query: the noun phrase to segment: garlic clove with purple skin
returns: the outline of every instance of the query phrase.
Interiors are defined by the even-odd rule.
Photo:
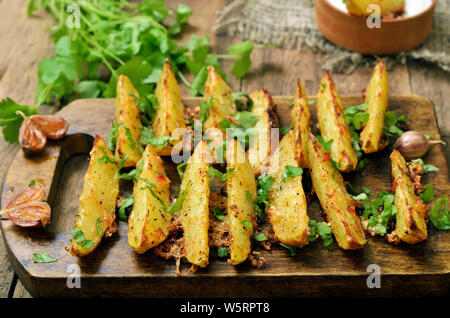
[[[404,158],[408,160],[419,158],[425,155],[428,150],[430,146],[440,143],[445,145],[444,141],[438,140],[428,140],[425,135],[417,131],[408,131],[401,135],[394,144],[394,148],[400,151]]]

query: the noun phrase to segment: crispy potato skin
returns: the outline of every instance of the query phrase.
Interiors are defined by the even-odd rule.
[[[73,240],[69,250],[70,253],[75,256],[84,256],[95,250],[102,238],[96,227],[97,220],[100,219],[99,225],[104,235],[109,236],[117,230],[115,219],[115,212],[116,202],[119,192],[119,181],[114,178],[117,168],[116,163],[104,162],[98,162],[106,153],[108,157],[113,158],[112,154],[108,148],[104,139],[100,136],[96,136],[90,155],[90,163],[84,179],[84,187],[80,199],[79,217],[77,217],[75,227],[81,228],[87,240],[91,240],[94,246],[90,248],[84,248]]]
[[[366,153],[371,153],[376,152],[380,149],[380,144],[383,133],[384,118],[388,105],[389,85],[385,62],[380,61],[375,68],[367,89],[365,101],[368,106],[367,110],[369,114],[369,119],[366,125],[363,129],[360,135],[362,150]]]
[[[251,238],[254,230],[241,223],[246,220],[255,225],[255,212],[253,200],[247,200],[247,190],[252,195],[252,199],[256,197],[256,184],[254,172],[242,147],[238,141],[232,139],[227,146],[227,168],[234,168],[226,180],[227,196],[227,217],[229,225],[230,244],[229,247],[230,255],[229,264],[237,265],[245,261],[251,252]]]
[[[206,141],[202,141],[197,146],[187,164],[181,186],[181,191],[185,190],[190,183],[190,188],[183,204],[183,209],[179,211],[184,232],[185,248],[186,257],[189,262],[198,266],[203,267],[207,266],[209,261],[208,229],[209,227],[209,199],[210,193],[208,172],[209,168],[208,159],[210,155],[207,150],[207,145]]]
[[[228,85],[216,71],[213,66],[208,66],[208,76],[205,85],[205,94],[204,99],[207,103],[212,99],[212,106],[209,113],[209,116],[203,126],[204,131],[210,128],[221,128],[219,124],[223,119],[226,119],[237,112],[236,107],[233,101],[231,88]]]
[[[281,242],[288,245],[300,247],[304,245],[308,244],[308,237],[310,230],[308,226],[309,219],[307,213],[307,207],[306,200],[302,184],[302,175],[292,178],[288,178],[282,183],[282,174],[288,164],[290,166],[299,167],[295,152],[296,148],[296,138],[295,133],[292,129],[281,141],[278,148],[272,157],[268,171],[268,175],[274,177],[275,181],[272,185],[270,196],[268,212],[269,220],[271,224],[276,238]]]
[[[298,160],[300,167],[304,168],[308,167],[307,162],[308,137],[311,132],[311,117],[308,104],[308,98],[306,93],[299,78],[297,81],[297,85],[294,96],[294,103],[291,112],[291,122],[294,123],[293,128],[295,135],[295,143],[296,157]]]
[[[409,177],[409,174],[405,159],[402,156],[397,150],[394,150],[390,156],[391,162],[391,170],[393,181],[393,188],[395,188],[395,197],[394,204],[398,210],[398,213],[396,219],[396,232],[400,239],[405,242],[410,244],[414,244],[424,240],[427,238],[427,226],[426,222],[427,216],[427,210],[426,206],[419,197],[415,195],[414,186]]]
[[[278,116],[276,114],[276,107],[271,96],[266,89],[261,89],[263,90],[256,91],[250,94],[250,96],[253,101],[253,106],[251,111],[258,120],[254,127],[257,133],[249,139],[250,141],[248,153],[248,157],[255,171],[255,175],[259,175],[267,170],[268,162],[272,153],[272,149],[279,139],[272,141],[271,128],[278,128],[279,124]]]
[[[357,156],[352,144],[351,136],[343,117],[344,108],[338,95],[333,81],[329,73],[327,71],[324,77],[323,77],[317,98],[318,118],[321,134],[325,141],[333,139],[333,143],[331,145],[331,158],[339,164],[339,171],[347,172],[355,170],[357,165]]]
[[[345,188],[344,181],[340,173],[333,168],[330,163],[329,156],[315,137],[309,134],[308,151],[308,160],[310,167],[312,182],[318,198],[323,209],[327,216],[327,221],[331,223],[331,228],[339,246],[343,249],[347,250],[361,249],[366,243],[365,235],[360,220],[355,211],[355,203],[348,194]]]
[[[128,222],[129,226],[128,235],[128,240],[130,247],[138,253],[144,253],[149,249],[159,244],[167,238],[169,222],[171,217],[166,211],[160,201],[154,197],[148,188],[150,185],[143,180],[136,180],[134,187],[134,204]],[[156,186],[151,190],[163,201],[166,206],[170,205],[170,181],[166,175],[161,158],[157,155],[155,147],[148,144],[140,160],[144,162],[142,171],[138,178],[146,179]]]
[[[351,13],[356,15],[365,16],[372,14],[372,10],[367,11],[368,6],[371,4],[375,4],[379,5],[381,11],[380,12],[381,15],[385,14],[389,12],[402,12],[404,9],[404,0],[347,0],[346,3],[347,10]]]
[[[155,137],[168,136],[172,136],[172,132],[177,128],[185,128],[184,111],[184,105],[182,101],[179,87],[173,72],[167,59],[166,60],[155,91],[155,94],[158,100],[158,105],[152,127]],[[169,141],[169,147],[157,147],[157,155],[169,156],[171,153],[172,146],[176,144],[179,140]]]
[[[124,165],[124,167],[134,167],[141,157],[141,154],[139,148],[139,137],[140,139],[142,125],[140,119],[140,112],[136,105],[135,98],[132,96],[138,97],[139,95],[132,83],[126,75],[120,75],[118,80],[117,87],[116,108],[114,122],[116,123],[122,123],[118,128],[118,135],[116,149],[116,158],[120,161],[127,155],[129,156]],[[126,133],[126,127],[129,129],[136,145],[133,145],[133,141],[130,141]]]

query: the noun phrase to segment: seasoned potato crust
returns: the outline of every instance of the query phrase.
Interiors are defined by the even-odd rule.
[[[394,204],[398,211],[396,219],[396,233],[401,240],[410,244],[414,244],[424,240],[427,238],[427,226],[426,221],[427,217],[427,208],[420,198],[415,195],[414,186],[410,179],[407,165],[405,160],[401,155],[399,151],[394,150],[390,156],[391,160],[391,170],[393,181],[393,189],[395,192],[395,197]]]
[[[80,244],[73,240],[68,252],[75,256],[84,256],[93,252],[100,242],[103,236],[109,236],[117,230],[117,226],[115,222],[115,212],[116,202],[119,192],[119,180],[114,178],[117,168],[117,164],[107,161],[99,160],[106,155],[112,160],[113,156],[108,148],[104,139],[100,136],[96,136],[90,155],[90,163],[84,179],[84,185],[82,193],[80,197],[80,206],[78,215],[76,221],[75,228],[80,228],[86,239],[92,242],[92,247],[83,247],[84,243]],[[98,223],[99,229],[97,228]]]
[[[321,205],[327,217],[327,221],[331,224],[331,228],[338,244],[343,249],[358,249],[363,247],[367,243],[360,220],[355,211],[355,203],[350,197],[345,188],[344,181],[340,173],[331,166],[329,155],[315,137],[309,134],[308,153],[308,161],[311,168],[311,176],[313,185]]]
[[[352,144],[351,136],[343,117],[344,108],[338,95],[333,81],[329,73],[327,71],[324,77],[323,77],[317,99],[318,118],[321,134],[325,141],[333,140],[331,147],[331,158],[338,164],[338,168],[340,171],[347,172],[355,170],[357,165],[357,156]]]
[[[386,70],[386,66],[384,62],[380,61],[375,68],[368,87],[366,93],[365,103],[368,105],[367,110],[369,117],[367,124],[363,129],[360,135],[362,150],[366,153],[371,153],[376,152],[380,149],[380,145],[383,134],[384,117],[388,106],[388,101],[389,89],[388,78]]]
[[[140,139],[142,125],[140,119],[140,112],[136,104],[136,99],[140,96],[127,76],[123,75],[120,75],[118,80],[117,87],[116,108],[115,112],[114,123],[119,124],[116,149],[116,158],[120,161],[127,155],[129,155],[123,167],[134,167],[141,157],[139,146],[139,137]]]

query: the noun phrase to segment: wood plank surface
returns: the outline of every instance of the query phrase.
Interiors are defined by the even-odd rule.
[[[1,222],[8,246],[14,254],[13,263],[21,278],[36,296],[92,296],[96,295],[117,296],[188,297],[205,296],[307,296],[352,294],[365,295],[436,295],[444,293],[448,288],[450,282],[449,243],[450,233],[430,228],[429,239],[417,245],[401,244],[397,246],[390,245],[381,237],[371,238],[364,249],[357,251],[343,251],[334,244],[334,252],[327,251],[319,241],[297,250],[297,257],[291,257],[286,249],[276,246],[269,252],[256,247],[266,260],[266,266],[261,270],[250,267],[248,263],[235,267],[217,258],[212,258],[208,267],[193,274],[184,269],[185,277],[177,277],[174,262],[160,259],[151,252],[140,255],[130,249],[126,238],[127,224],[119,221],[119,232],[110,239],[105,239],[94,253],[82,259],[73,258],[65,249],[71,237],[70,228],[74,224],[78,197],[83,183],[78,180],[70,185],[71,194],[65,199],[73,204],[73,208],[55,211],[51,221],[59,219],[45,231],[19,228],[6,219]],[[113,99],[98,100],[79,100],[64,108],[60,113],[70,124],[69,132],[62,142],[65,146],[61,152],[52,150],[39,156],[25,157],[21,150],[16,156],[6,178],[2,193],[2,207],[18,191],[27,185],[30,179],[42,176],[50,204],[55,200],[52,194],[63,189],[48,177],[56,170],[62,173],[61,178],[75,169],[85,172],[86,166],[85,158],[76,158],[70,169],[53,162],[58,153],[67,158],[73,153],[89,151],[90,147],[79,133],[107,135],[115,108]],[[390,109],[407,116],[413,129],[420,129],[434,138],[439,138],[432,104],[425,98],[413,95],[391,96]],[[365,186],[377,193],[391,187],[389,149],[370,157],[371,162],[363,171],[346,174],[345,179],[355,186]],[[440,172],[426,175],[423,179],[424,184],[434,184],[437,197],[450,193],[447,166],[441,146],[436,146],[424,157],[425,161],[438,167]],[[365,285],[367,274],[366,269],[369,264],[379,264],[383,277],[383,290],[371,291]],[[70,264],[78,264],[81,269],[81,279],[85,287],[78,289],[66,288],[67,269]],[[274,98],[282,126],[290,125],[288,104],[292,102],[292,98]],[[48,264],[36,264],[31,261],[33,252],[45,252],[57,258],[59,262]],[[179,180],[175,166],[167,157],[164,164],[168,175],[172,182],[173,192],[178,188]],[[309,198],[308,213],[311,218],[319,221],[323,220],[320,206],[315,198]],[[342,96],[343,105],[349,106],[361,103],[361,96]],[[192,108],[198,104],[199,98],[185,98],[184,103]],[[130,287],[138,280],[141,291]],[[312,118],[315,123],[315,107],[311,106]],[[315,280],[314,289],[305,283]],[[397,289],[401,280],[402,290]],[[234,289],[240,284],[239,290]]]
[[[37,66],[42,57],[53,55],[53,47],[47,27],[53,24],[53,20],[47,13],[39,12],[36,17],[30,18],[26,16],[26,0],[0,0],[0,19],[2,23],[0,30],[0,37],[6,45],[0,46],[0,99],[9,96],[21,104],[33,105],[35,89],[37,85]],[[291,95],[294,87],[294,81],[299,75],[305,83],[308,94],[315,95],[323,73],[321,68],[324,58],[321,54],[309,51],[302,52],[273,48],[255,51],[252,56],[252,66],[250,74],[242,82],[230,76],[231,85],[234,90],[251,91],[266,86],[273,95]],[[444,140],[450,143],[450,124],[447,99],[449,95],[450,74],[433,65],[421,62],[408,61],[407,65],[400,65],[389,71],[391,94],[404,94],[413,93],[429,97],[434,104],[441,134]],[[205,6],[205,1],[197,0],[167,0],[169,7],[174,8],[181,2],[186,3],[192,7],[195,14],[190,20],[190,25],[182,35],[182,39],[187,39],[189,35],[195,33],[200,35],[209,34],[214,52],[225,53],[225,47],[240,40],[236,38],[232,39],[224,34],[215,35],[210,29],[215,23],[215,13],[229,1],[222,0],[209,0]],[[20,280],[15,279],[11,264],[7,261],[5,248],[0,232],[0,259],[5,260],[0,263],[0,297],[23,296],[22,292],[16,293],[14,289],[24,290]],[[358,93],[367,85],[369,69],[359,69],[351,75],[342,75],[332,74],[335,79],[340,95]],[[0,182],[2,182],[6,171],[17,149],[15,145],[9,145],[0,138]],[[62,180],[61,187],[63,191],[58,194],[61,198],[72,191],[71,181]],[[82,173],[75,166],[69,179],[78,180]],[[444,148],[449,163],[450,155],[449,147]],[[185,96],[188,92],[187,87],[181,87]],[[230,63],[228,62],[224,66],[228,71]],[[74,205],[68,204],[69,209]],[[62,205],[58,209],[66,208]]]

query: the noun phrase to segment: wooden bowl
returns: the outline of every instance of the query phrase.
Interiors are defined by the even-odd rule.
[[[432,0],[432,4],[424,11],[417,15],[411,17],[382,19],[380,28],[369,28],[366,23],[367,17],[356,16],[340,10],[335,7],[326,0],[317,0],[315,8],[316,18],[316,22],[321,33],[330,41],[337,45],[349,50],[365,54],[385,55],[389,54],[393,54],[412,49],[420,45],[426,38],[431,30],[434,12],[437,0]]]

